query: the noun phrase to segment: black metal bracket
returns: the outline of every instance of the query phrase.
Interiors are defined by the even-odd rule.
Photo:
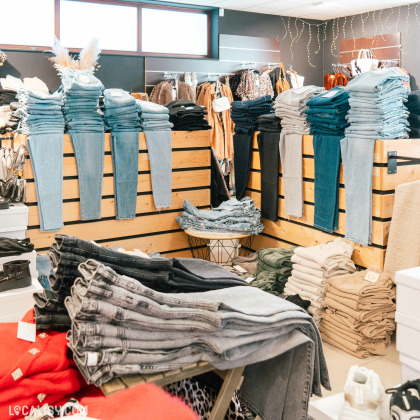
[[[397,151],[389,151],[388,154],[388,174],[396,174],[398,165],[402,166],[411,165],[415,165],[420,164],[420,158],[418,158],[402,156],[397,155]],[[404,162],[398,162],[398,158],[400,160],[404,160]]]

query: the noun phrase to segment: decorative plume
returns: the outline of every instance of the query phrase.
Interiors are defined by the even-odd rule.
[[[53,55],[49,60],[53,63],[54,67],[60,72],[63,68],[70,68],[79,70],[84,69],[94,73],[98,65],[98,60],[100,52],[98,48],[98,39],[95,38],[91,40],[87,47],[81,50],[79,54],[79,60],[71,56],[67,48],[62,45],[60,41],[56,38],[52,51]]]
[[[98,61],[101,50],[98,47],[98,42],[99,42],[98,38],[93,38],[90,42],[79,54],[79,69],[84,69],[89,70],[94,74],[97,64],[98,66]]]

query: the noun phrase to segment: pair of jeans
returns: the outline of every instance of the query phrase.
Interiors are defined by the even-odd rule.
[[[249,175],[251,167],[252,149],[252,143],[254,135],[254,132],[244,134],[236,132],[233,136],[234,157],[235,177],[235,181],[236,197],[240,199],[245,196],[246,187],[249,179]]]
[[[111,132],[111,148],[114,173],[114,189],[116,213],[116,219],[134,219],[136,214],[138,177],[139,153],[139,142],[140,120],[135,99],[127,92],[120,89],[106,89],[104,92],[104,107],[105,123]]]
[[[278,218],[279,184],[279,155],[280,131],[276,132],[261,132],[258,136],[258,143],[260,160],[261,174],[261,217],[277,222]]]
[[[315,201],[314,226],[320,229],[330,233],[338,229],[339,201],[339,185],[340,163],[340,141],[343,136],[337,135],[315,135],[313,139],[315,178]]]
[[[104,161],[104,146],[105,136],[103,118],[98,112],[98,102],[104,88],[103,84],[89,71],[66,68],[60,71],[62,84],[61,89],[64,96],[64,105],[63,110],[66,123],[66,129],[70,136],[75,156],[78,171],[81,214],[81,220],[93,220],[101,218],[102,185]]]
[[[34,175],[35,185],[37,197],[41,232],[45,232],[59,230],[64,226],[62,209],[63,197],[63,133],[50,133],[29,135],[26,142]]]
[[[299,217],[303,217],[303,177],[302,144],[303,138],[302,134],[287,133],[284,129],[280,135],[279,151],[282,169],[282,174],[284,190],[285,214],[290,216]],[[280,94],[277,98],[281,96]]]
[[[346,217],[346,238],[363,245],[369,245],[371,242],[372,218],[372,188],[373,166],[373,155],[375,142],[374,138],[347,136],[340,141],[341,148],[345,187]]]

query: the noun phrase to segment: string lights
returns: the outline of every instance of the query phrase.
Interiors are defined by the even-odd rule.
[[[418,8],[419,3],[403,6],[407,8],[406,15],[402,16],[402,6],[398,6],[398,10],[394,10],[396,7],[389,10],[379,9],[381,10],[370,11],[357,15],[347,16],[340,18],[329,19],[319,23],[310,23],[300,18],[292,17],[285,18],[281,16],[283,28],[285,32],[281,39],[283,41],[289,37],[290,41],[290,54],[292,61],[294,58],[294,51],[295,44],[303,38],[307,27],[307,62],[310,67],[317,67],[312,61],[313,56],[310,54],[317,54],[321,51],[322,45],[326,43],[330,38],[330,51],[332,57],[339,57],[339,40],[344,39],[351,36],[353,40],[353,50],[357,49],[356,41],[355,20],[357,17],[360,21],[359,37],[372,38],[372,43],[370,48],[375,48],[377,37],[370,35],[368,37],[368,32],[374,32],[375,35],[380,35],[384,41],[384,35],[389,28],[388,24],[392,16],[396,15],[395,24],[395,31],[398,32],[398,28],[403,24],[406,38],[410,38],[409,32],[410,28],[410,16],[414,15],[415,22],[420,25]],[[313,27],[316,27],[314,36]],[[314,41],[316,35],[316,46]],[[405,18],[405,22],[400,22]]]

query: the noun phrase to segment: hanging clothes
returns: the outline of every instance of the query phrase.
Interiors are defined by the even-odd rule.
[[[349,81],[350,81],[350,77],[344,73],[342,72],[334,72],[336,73],[332,73],[324,75],[324,86],[326,90],[330,90],[335,87],[340,86],[346,86]]]
[[[287,79],[286,74],[283,63],[280,63],[280,74],[276,84],[276,90],[277,94],[279,94],[285,91],[290,89],[290,85]]]
[[[210,131],[211,139],[211,146],[215,149],[218,159],[220,160],[233,157],[233,137],[234,125],[230,113],[231,113],[230,108],[221,112],[214,111],[213,102],[216,98],[226,97],[229,103],[233,102],[232,92],[229,87],[219,82],[205,82],[197,88],[198,95],[197,100],[197,104],[207,107],[207,113],[206,117],[209,124],[212,128]]]
[[[161,82],[153,88],[150,99],[151,101],[160,105],[165,105],[172,101],[176,99],[184,99],[195,102],[195,95],[190,85],[184,82],[181,82],[177,80],[169,79]],[[174,91],[177,93],[174,95]]]
[[[287,79],[289,83],[289,85],[293,88],[299,88],[304,86],[304,76],[302,76],[296,73],[296,71],[291,68],[287,72]]]
[[[238,87],[235,93],[240,96],[242,101],[251,100],[259,98],[267,95],[274,96],[274,92],[271,81],[270,77],[265,73],[261,73],[255,70],[251,70],[243,73]]]

